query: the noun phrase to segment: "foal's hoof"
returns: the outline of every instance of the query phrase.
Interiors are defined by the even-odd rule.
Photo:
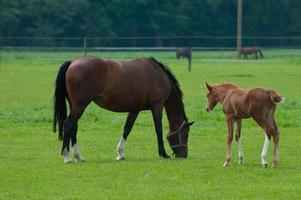
[[[116,160],[119,161],[125,160],[125,157],[123,156],[117,156]]]
[[[273,168],[277,166],[277,162],[273,162],[271,167]]]
[[[223,167],[226,167],[230,164],[228,162],[224,162]]]
[[[263,169],[264,168],[267,168],[268,165],[266,164],[262,164]]]
[[[243,158],[239,158],[239,164],[243,164]]]

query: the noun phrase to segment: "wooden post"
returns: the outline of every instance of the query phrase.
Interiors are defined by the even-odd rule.
[[[192,53],[192,41],[191,43],[192,38],[190,36],[189,38],[189,47],[188,51],[189,51],[188,66],[188,71],[190,72],[191,71],[191,67]]]
[[[241,52],[242,46],[242,10],[243,0],[237,0],[237,59],[241,59],[240,50]]]
[[[2,64],[2,54],[1,56],[2,51],[1,42],[0,44],[0,70],[1,72]]]
[[[87,54],[87,37],[84,37],[84,42],[83,40],[84,45],[83,43],[84,47],[84,56],[88,55]]]

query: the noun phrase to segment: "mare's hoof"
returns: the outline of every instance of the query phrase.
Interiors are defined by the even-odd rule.
[[[239,158],[239,164],[243,164],[243,158]]]
[[[119,161],[125,160],[125,157],[123,156],[117,156],[116,160]]]
[[[262,164],[263,169],[264,168],[267,168],[268,165],[266,164]]]
[[[83,157],[79,156],[80,157],[75,157],[75,159],[77,163],[84,162],[86,161]]]
[[[169,159],[171,157],[165,153],[166,154],[161,155],[161,157],[163,157],[165,159]]]
[[[64,162],[64,164],[69,164],[73,162],[71,159],[65,159]]]

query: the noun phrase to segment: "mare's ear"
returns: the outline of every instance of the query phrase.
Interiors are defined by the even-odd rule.
[[[212,86],[210,86],[207,82],[206,80],[205,84],[209,92],[213,91],[212,90]]]
[[[187,125],[190,126],[194,124],[196,122],[194,121],[190,122],[189,121]]]

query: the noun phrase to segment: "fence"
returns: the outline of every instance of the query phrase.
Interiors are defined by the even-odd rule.
[[[193,59],[232,59],[236,57],[236,37],[228,36],[167,36],[165,37],[71,37],[67,38],[63,37],[20,37],[14,38],[4,37],[0,37],[0,68],[1,66],[1,60],[20,59],[45,59],[54,60],[52,59],[65,60],[67,56],[89,55],[97,55],[114,58],[129,59],[127,58],[146,56],[156,56],[164,58],[175,58],[175,49],[179,47],[192,47],[193,55]],[[262,48],[267,53],[271,52],[279,58],[290,56],[300,59],[301,41],[301,37],[244,37],[242,42],[244,46],[257,46]],[[32,52],[40,53],[39,55],[30,53]],[[128,52],[123,55],[119,52]],[[60,52],[66,52],[62,56]]]

